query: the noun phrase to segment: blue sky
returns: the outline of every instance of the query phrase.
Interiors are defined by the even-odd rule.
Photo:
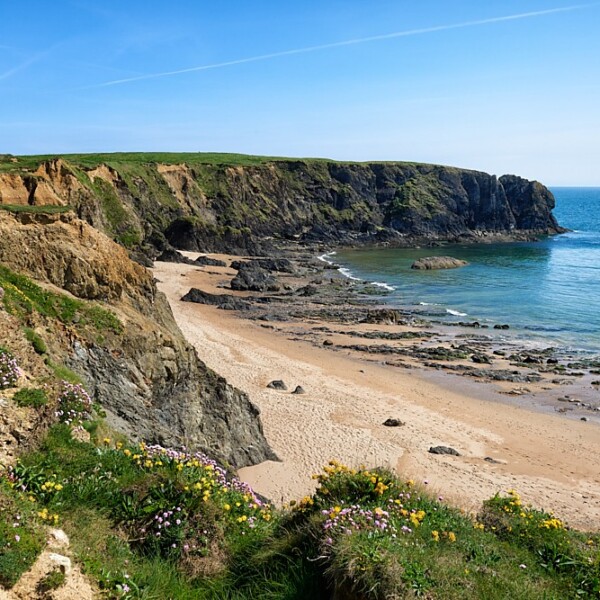
[[[316,156],[353,160],[408,160],[456,165],[500,174],[514,173],[552,185],[600,185],[600,2],[576,4],[565,0],[418,0],[331,0],[228,2],[129,0],[125,1],[59,0],[3,3],[0,7],[0,151],[16,154],[115,151],[216,151],[289,156]]]

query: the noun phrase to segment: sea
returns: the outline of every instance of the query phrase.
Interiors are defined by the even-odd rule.
[[[569,353],[600,356],[600,188],[557,187],[551,189],[556,199],[555,215],[560,225],[572,230],[568,233],[543,238],[536,242],[522,242],[495,244],[457,245],[429,248],[393,249],[389,248],[342,250],[324,255],[323,259],[341,266],[341,270],[347,277],[374,283],[382,293],[382,301],[389,305],[412,310],[428,319],[445,322],[476,321],[487,325],[508,324],[511,330],[500,335],[536,346],[552,346]],[[469,265],[458,269],[429,271],[411,270],[411,265],[418,257],[448,255],[468,261]]]

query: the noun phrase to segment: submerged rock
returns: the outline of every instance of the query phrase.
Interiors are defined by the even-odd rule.
[[[420,270],[453,269],[468,265],[469,263],[466,261],[447,256],[433,256],[431,257],[425,257],[417,260],[411,265],[411,269]]]

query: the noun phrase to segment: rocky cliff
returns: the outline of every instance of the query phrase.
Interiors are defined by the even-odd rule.
[[[245,394],[229,385],[201,362],[176,325],[166,299],[157,289],[149,271],[129,259],[124,249],[72,214],[57,215],[0,211],[0,264],[5,304],[10,314],[4,313],[2,322],[2,343],[22,357],[25,329],[39,341],[36,346],[50,366],[65,365],[81,377],[95,400],[107,411],[110,422],[133,438],[175,446],[201,449],[236,467],[252,464],[274,457],[263,436],[258,411]],[[63,194],[74,192],[73,182],[68,182]],[[39,371],[44,366],[39,360],[30,362]],[[36,282],[22,278],[23,273]]]
[[[486,237],[520,239],[563,231],[553,216],[554,196],[541,184],[510,175],[498,177],[481,172],[433,165],[405,163],[343,163],[321,160],[295,160],[225,155],[181,154],[115,154],[107,155],[74,155],[61,158],[37,157],[5,157],[0,160],[0,205],[71,207],[83,219],[132,250],[150,255],[168,242],[180,249],[258,253],[264,250],[264,238],[302,239],[340,243],[384,243],[407,244],[425,240],[478,241]]]

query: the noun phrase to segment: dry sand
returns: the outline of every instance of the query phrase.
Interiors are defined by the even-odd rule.
[[[154,271],[160,289],[166,294],[180,328],[206,364],[248,395],[260,409],[265,435],[281,462],[268,462],[240,470],[240,477],[277,504],[301,497],[315,489],[311,475],[333,458],[350,465],[388,466],[405,476],[426,483],[434,492],[466,510],[476,511],[484,499],[514,487],[528,503],[554,512],[575,527],[600,530],[600,427],[595,423],[577,421],[467,395],[463,389],[453,389],[452,377],[442,378],[442,384],[433,383],[416,370],[407,371],[383,366],[292,339],[216,307],[180,302],[181,296],[194,286],[209,292],[223,292],[215,286],[231,278],[232,270],[157,262]],[[460,451],[461,457],[428,454],[429,446],[448,445]],[[265,387],[273,379],[284,379],[290,391],[275,391]],[[381,425],[388,417],[400,418],[407,425],[393,429]],[[307,394],[294,396],[289,392],[301,384]],[[495,465],[484,460],[486,456],[501,462]]]

